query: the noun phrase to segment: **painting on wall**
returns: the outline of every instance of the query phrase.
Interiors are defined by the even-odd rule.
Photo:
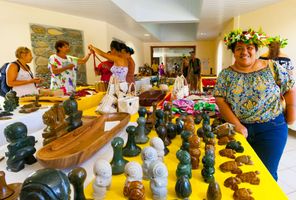
[[[30,24],[31,39],[32,51],[34,59],[35,75],[44,79],[46,81],[41,85],[47,88],[50,86],[50,72],[48,68],[48,59],[52,54],[56,53],[55,47],[55,42],[59,40],[64,40],[69,42],[71,51],[69,54],[70,55],[78,57],[84,57],[83,40],[83,32],[79,30],[70,29],[66,28],[50,26],[37,24]],[[77,79],[77,85],[86,85],[86,68],[85,64],[78,66]]]

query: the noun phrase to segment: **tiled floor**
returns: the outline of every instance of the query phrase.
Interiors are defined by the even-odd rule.
[[[296,147],[296,131],[289,130],[289,132],[287,144],[280,162],[278,173],[278,177],[279,177],[278,183],[283,190],[287,195],[290,200],[295,200],[296,198]]]

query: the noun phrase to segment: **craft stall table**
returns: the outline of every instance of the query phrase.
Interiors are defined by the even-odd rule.
[[[259,171],[260,185],[252,185],[248,183],[243,183],[239,184],[239,188],[247,188],[251,189],[253,193],[252,196],[256,199],[272,199],[281,200],[288,199],[287,197],[270,174],[246,140],[242,135],[236,134],[235,139],[241,142],[245,150],[244,153],[238,153],[235,155],[250,155],[254,165],[244,165],[240,167],[243,172],[255,171]],[[180,147],[182,142],[179,134],[175,139],[172,140],[172,144],[168,146],[170,153],[165,157],[164,161],[168,169],[169,174],[168,179],[168,194],[167,199],[178,199],[175,193],[176,175],[176,170],[178,163],[176,156],[176,152]],[[87,177],[84,185],[86,198],[92,198],[93,189],[92,188],[92,182],[94,178],[93,169],[94,162],[98,159],[106,159],[107,161],[111,161],[113,154],[113,150],[111,146],[111,141],[110,141],[89,159],[84,162],[80,166],[86,169],[87,173]],[[228,172],[226,173],[220,172],[219,165],[226,161],[230,160],[229,158],[221,157],[218,152],[225,147],[216,144],[215,157],[215,180],[219,183],[222,193],[222,199],[228,200],[233,198],[233,191],[223,185],[225,179],[235,175]],[[192,193],[189,199],[200,200],[205,199],[208,186],[203,180],[201,173],[203,166],[201,161],[197,170],[192,170],[192,177],[190,180],[192,188]],[[43,167],[40,164],[36,163],[30,166],[26,165],[25,169],[17,173],[7,171],[6,168],[6,158],[0,162],[0,168],[6,172],[6,181],[8,184],[18,182],[22,182],[33,172]],[[111,187],[107,192],[105,199],[125,199],[123,195],[123,189],[125,181],[125,177],[123,173],[120,175],[113,175]],[[152,195],[150,188],[149,181],[143,180],[145,191],[146,199],[152,199]],[[31,134],[35,136],[38,141],[35,146],[37,150],[41,147],[42,139],[41,137],[42,129]],[[95,110],[97,105],[90,107],[86,106],[83,115],[95,115]],[[116,135],[123,138],[126,144],[127,139],[127,135],[125,128]],[[130,158],[126,157],[124,158],[130,161],[136,161],[142,164],[141,157],[139,156]],[[131,118],[129,125],[136,125],[135,122],[139,116],[135,113]],[[4,152],[8,150],[5,144],[0,147],[0,157],[4,156]],[[201,142],[201,154],[200,161],[204,155],[204,142]],[[154,130],[148,135],[150,138],[158,136]],[[143,150],[144,147],[150,145],[149,144],[139,145]],[[68,173],[71,169],[63,169],[64,172]],[[200,125],[196,125],[196,129],[199,128]],[[86,99],[84,103],[87,104]]]

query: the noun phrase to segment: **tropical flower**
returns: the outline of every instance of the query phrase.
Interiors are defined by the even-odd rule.
[[[288,44],[288,39],[281,38],[280,36],[277,36],[273,37],[269,37],[268,39],[269,43],[276,42],[280,43],[280,47],[283,48]]]
[[[232,45],[233,44],[237,42],[242,42],[246,44],[254,44],[258,46],[259,47],[266,45],[269,42],[265,33],[260,29],[258,30],[260,31],[256,31],[250,28],[246,31],[242,31],[241,29],[234,30],[232,31],[224,37],[224,42],[228,49],[231,49]]]

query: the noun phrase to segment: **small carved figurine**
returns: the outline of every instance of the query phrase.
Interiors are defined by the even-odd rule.
[[[213,180],[213,181],[210,182],[208,187],[207,194],[207,200],[221,200],[222,196],[221,190],[219,184]]]
[[[147,120],[145,122],[145,133],[146,135],[149,134],[152,128],[149,128],[149,125],[147,123],[148,116],[146,119],[145,116],[146,118],[146,114],[148,115],[147,110],[146,108],[141,106],[140,108],[139,106],[138,113],[139,117],[143,117]]]
[[[167,198],[167,194],[168,176],[168,171],[166,166],[163,162],[159,161],[156,161],[150,165],[149,169],[149,173],[151,178],[150,183],[150,187],[153,195],[153,199],[156,200],[166,200]]]
[[[150,165],[154,162],[158,160],[158,158],[157,151],[152,147],[145,147],[142,152],[141,155],[142,160],[143,162],[142,166],[143,172],[143,177],[145,180],[149,180],[151,177],[149,175],[149,170],[148,172]]]
[[[235,150],[229,149],[223,149],[219,151],[219,154],[223,157],[227,157],[233,159],[235,159],[236,158],[234,154],[236,154]]]
[[[226,146],[226,148],[232,149],[239,153],[243,153],[244,149],[242,145],[241,146],[241,142],[237,141],[230,141]]]
[[[232,137],[234,136],[224,136],[218,139],[218,145],[225,145],[231,141],[236,140]]]
[[[209,183],[213,181],[214,181],[214,177],[215,169],[214,167],[215,163],[215,159],[214,152],[210,150],[206,150],[204,157],[202,158],[203,168],[201,172],[203,178],[205,182]]]
[[[44,168],[46,169],[41,169],[35,172],[28,177],[23,183],[20,195],[20,200],[38,199],[46,200],[50,199],[51,200],[68,200],[71,192],[70,185],[68,178],[62,171],[56,169],[48,168]]]
[[[253,200],[255,199],[251,196],[252,192],[250,189],[243,188],[239,188],[241,189],[236,190],[233,195],[234,199],[235,200]]]
[[[171,140],[175,138],[177,134],[177,126],[171,122],[168,122],[166,125],[167,135],[170,140],[171,138]]]
[[[150,146],[154,148],[157,151],[158,159],[159,160],[163,162],[163,161],[165,154],[165,150],[164,152],[165,147],[163,142],[159,137],[155,137],[151,139],[150,142]]]
[[[81,167],[78,167],[71,170],[68,175],[68,178],[70,182],[73,186],[74,190],[74,200],[86,200],[84,193],[84,182],[86,178],[87,174],[86,170],[85,169]]]
[[[33,155],[36,151],[35,147],[34,149],[35,143],[35,137],[33,136],[27,136],[27,129],[26,125],[21,122],[16,122],[12,124],[11,124],[4,129],[4,132],[6,139],[10,144],[7,145],[8,152],[5,153],[6,157],[8,157],[7,164],[7,169],[8,171],[17,172],[23,169],[26,163],[30,165],[36,162],[37,161]]]
[[[242,183],[241,182],[241,180],[239,178],[235,177],[231,177],[227,178],[224,182],[224,186],[227,187],[228,187],[234,191],[238,190],[238,184]]]
[[[83,125],[81,124],[83,123],[81,119],[82,117],[82,111],[79,111],[78,109],[78,105],[75,99],[75,97],[73,93],[70,97],[70,98],[63,102],[63,105],[66,115],[68,115],[68,119],[67,117],[66,120],[68,123],[68,127],[67,131],[69,132]]]
[[[158,129],[156,128],[162,124],[164,124],[164,112],[160,109],[159,109],[155,111],[156,121],[155,125],[155,129]]]
[[[147,117],[146,123],[146,127],[150,130],[152,130],[154,127],[156,123],[156,117],[155,113],[157,109],[157,102],[153,102],[152,105],[153,111],[151,112],[147,112],[147,116],[146,119]]]
[[[125,166],[124,172],[126,177],[126,179],[125,183],[127,184],[129,182],[138,181],[142,181],[143,177],[143,171],[141,166],[138,162],[132,161],[130,162],[128,162]]]
[[[222,172],[230,172],[234,174],[241,174],[242,172],[242,170],[238,167],[242,165],[241,163],[238,163],[234,161],[227,161],[223,163],[219,166],[219,167]]]
[[[146,121],[145,117],[139,117],[137,121],[138,125],[136,129],[135,143],[136,142],[138,144],[143,144],[147,143],[149,139],[145,133],[145,127]]]
[[[185,151],[189,152],[189,149],[190,145],[188,141],[189,137],[193,134],[189,131],[184,130],[181,132],[182,144],[181,149],[183,150],[187,150]]]
[[[8,92],[5,96],[4,104],[3,107],[6,112],[11,112],[16,109],[19,105],[19,98],[17,96],[16,92],[11,90],[11,91]]]
[[[93,189],[94,191],[93,196],[94,200],[101,200],[105,199],[105,196],[108,188],[109,189],[110,188],[112,177],[112,169],[110,163],[109,163],[105,160],[97,160],[94,166],[95,181],[94,181],[93,185]]]
[[[5,174],[4,171],[0,171],[0,199],[3,200],[17,200],[19,195],[22,184],[20,183],[16,183],[7,185],[5,178]]]
[[[178,135],[182,133],[181,132],[183,131],[183,121],[179,118],[177,118],[176,121],[176,131]]]
[[[128,197],[129,200],[140,200],[145,199],[145,191],[144,186],[142,182],[143,175],[142,170],[142,168],[140,164],[136,162],[130,162],[126,164],[125,168],[125,172],[126,180],[123,193],[124,193],[124,196]]]
[[[229,123],[224,123],[224,124],[217,126],[216,126],[214,131],[213,131],[217,136],[218,140],[219,139],[225,136],[233,136],[235,133],[234,129],[234,125],[233,125]]]
[[[67,123],[65,120],[65,111],[62,105],[58,104],[55,104],[47,111],[42,115],[43,122],[47,127],[45,128],[43,133],[42,136],[44,138],[43,145],[45,145],[53,141],[67,133],[66,127],[67,129]]]
[[[126,128],[126,132],[128,133],[128,140],[125,147],[123,149],[123,155],[127,157],[133,157],[139,155],[141,151],[141,149],[140,147],[136,145],[135,138],[136,127],[131,125]]]
[[[252,161],[250,156],[248,155],[240,155],[242,156],[238,156],[235,160],[237,162],[242,163],[248,165],[253,165],[253,161]]]
[[[188,141],[189,141],[190,148],[189,146],[189,153],[191,157],[192,170],[193,169],[198,169],[199,163],[200,159],[199,161],[200,154],[201,156],[201,151],[199,149],[200,144],[200,140],[198,136],[193,134],[189,137]]]
[[[165,145],[165,146],[169,146],[171,144],[171,140],[167,137],[167,131],[165,126],[163,125],[161,125],[157,127],[156,130],[156,131],[158,135],[158,137],[162,139]]]
[[[175,191],[178,197],[182,199],[186,199],[191,195],[192,191],[191,183],[190,182],[188,176],[184,175],[180,176],[177,180],[175,187]]]
[[[240,179],[243,182],[247,182],[254,185],[259,185],[260,181],[259,177],[257,175],[261,173],[258,171],[253,172],[251,171],[252,172],[247,172],[240,174],[239,173],[236,177]]]
[[[29,113],[39,110],[39,107],[41,107],[41,104],[39,104],[39,95],[35,95],[35,101],[33,103],[27,104],[21,107],[19,111],[21,113]]]
[[[198,125],[199,124],[200,124],[202,120],[202,116],[201,113],[198,113],[194,115],[194,123]]]
[[[143,183],[140,181],[134,181],[132,182],[128,182],[126,186],[125,185],[124,196],[128,198],[128,200],[145,200],[145,189]]]
[[[120,137],[116,137],[112,140],[111,144],[113,149],[113,157],[111,163],[110,163],[112,167],[112,174],[116,175],[117,174],[122,174],[124,171],[125,164],[129,162],[123,158],[122,151],[123,146],[124,142],[124,140]]]
[[[176,176],[179,177],[185,175],[190,179],[191,179],[192,175],[192,171],[191,173],[192,168],[191,163],[191,159],[190,154],[186,151],[182,150],[178,150],[176,154],[177,158],[179,161],[179,163],[176,170]]]

